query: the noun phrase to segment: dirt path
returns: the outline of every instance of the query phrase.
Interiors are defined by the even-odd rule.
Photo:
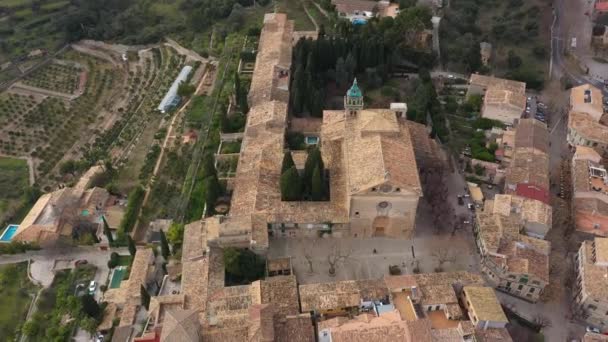
[[[306,14],[315,27],[315,31],[319,32],[319,27],[316,21],[312,15],[310,13],[306,5],[306,2],[302,2],[301,4]]]
[[[187,49],[183,47],[177,42],[167,37],[166,40],[167,40],[166,45],[171,47],[176,50],[179,54],[184,55],[193,60],[196,60],[201,62],[205,62],[208,60],[197,53],[191,50]]]

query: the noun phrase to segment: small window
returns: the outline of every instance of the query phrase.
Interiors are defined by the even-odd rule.
[[[376,192],[377,190],[378,189],[374,187],[370,190],[373,192]]]
[[[399,192],[402,190],[400,188],[396,188],[395,191],[395,192]]]
[[[535,288],[530,288],[529,291],[531,293],[533,293],[535,290]]]
[[[360,214],[359,211],[356,211],[355,214],[356,217],[359,217]]]
[[[522,290],[523,289],[523,285],[519,285],[518,288],[518,290]]]
[[[435,310],[439,310],[440,309],[440,305],[437,305],[435,309]]]

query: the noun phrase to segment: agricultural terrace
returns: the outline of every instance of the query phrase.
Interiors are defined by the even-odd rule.
[[[58,24],[58,18],[64,18],[68,11],[71,1],[67,0],[46,0],[36,1],[36,7],[31,0],[0,0],[0,9],[4,9],[0,23],[0,41],[2,41],[4,48],[0,50],[0,64],[15,57],[26,55],[33,50],[40,49],[53,50],[63,45],[65,40],[64,27]]]
[[[196,74],[200,72],[199,68],[202,64],[202,60],[193,60],[183,55],[178,54],[176,50],[171,47],[165,45],[145,52],[144,70],[137,69],[130,85],[135,99],[140,99],[140,103],[130,101],[126,111],[127,115],[122,123],[122,129],[118,134],[112,149],[111,156],[120,171],[115,183],[119,191],[127,193],[140,183],[146,184],[150,177],[160,154],[161,146],[172,118],[173,112],[162,114],[156,108],[182,68],[186,65],[193,66],[193,70],[188,77],[192,78]]]
[[[191,221],[193,217],[201,217],[205,199],[204,191],[205,187],[202,166],[203,155],[216,153],[219,144],[222,119],[229,106],[229,99],[234,91],[234,75],[237,69],[241,52],[245,42],[245,36],[237,34],[230,34],[224,42],[224,49],[217,65],[209,66],[207,76],[211,77],[204,80],[203,85],[209,82],[214,82],[213,90],[209,92],[201,90],[200,95],[195,95],[187,108],[175,131],[176,138],[165,155],[160,171],[152,185],[149,199],[142,211],[137,238],[142,238],[148,223],[159,218],[169,218],[179,221],[183,218],[187,221]],[[193,134],[197,138],[193,141],[187,141],[180,138],[188,134]],[[245,116],[241,115],[243,126]]]
[[[79,87],[80,81],[84,82],[83,70],[76,65],[69,63],[65,63],[60,64],[57,60],[41,68],[36,70],[27,76],[23,81],[25,85],[68,94],[74,94]]]
[[[113,66],[104,60],[72,51],[68,51],[62,58],[85,66],[88,71],[88,80],[81,96],[72,101],[68,101],[64,98],[50,96],[39,91],[22,88],[16,85],[0,95],[0,146],[2,153],[15,156],[31,156],[37,165],[36,172],[39,176],[45,176],[52,177],[51,172],[57,164],[79,140],[92,136],[103,118],[100,114],[104,101],[111,97],[117,76]],[[39,74],[27,82],[32,82],[36,79],[46,79],[47,86],[52,87],[60,78],[55,78],[51,81],[46,75],[51,75],[55,66],[52,64],[41,69]]]
[[[4,265],[0,266],[0,341],[13,341],[18,335],[18,333],[25,322],[26,315],[33,298],[37,290],[37,286],[31,283],[27,276],[27,263],[24,263]]]
[[[24,160],[12,158],[0,157],[0,192],[2,195],[0,198],[0,223],[4,222],[5,217],[17,208],[23,198],[29,183],[28,180],[28,167],[26,161]],[[0,230],[4,228],[0,226]]]

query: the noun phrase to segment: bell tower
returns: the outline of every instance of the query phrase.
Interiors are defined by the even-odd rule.
[[[344,100],[345,116],[348,117],[355,117],[358,111],[364,108],[363,96],[361,91],[357,84],[356,78],[355,77],[353,84],[347,92],[346,96],[344,96]]]

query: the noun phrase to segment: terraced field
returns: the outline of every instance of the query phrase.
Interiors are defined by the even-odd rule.
[[[37,70],[26,77],[23,81],[24,84],[31,86],[64,93],[73,94],[78,88],[81,70],[75,66],[52,63]]]

